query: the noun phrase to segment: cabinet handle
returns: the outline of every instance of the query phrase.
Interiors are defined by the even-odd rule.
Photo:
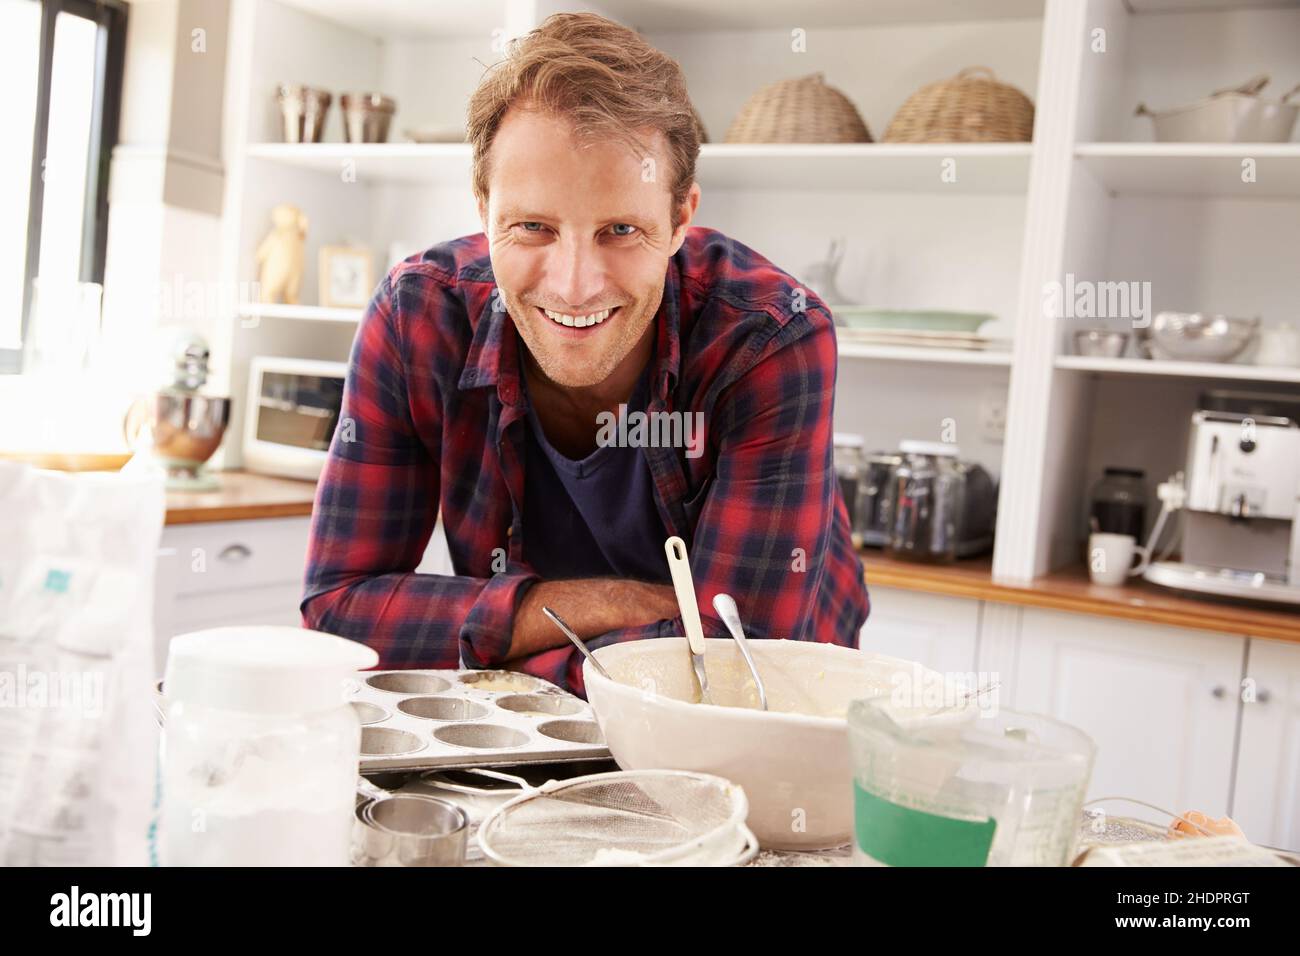
[[[226,546],[218,555],[220,560],[228,562],[241,562],[248,559],[252,554],[251,549],[242,544],[237,543]]]
[[[1220,700],[1226,697],[1227,691],[1223,685],[1218,685],[1213,688],[1211,692],[1213,697]]]

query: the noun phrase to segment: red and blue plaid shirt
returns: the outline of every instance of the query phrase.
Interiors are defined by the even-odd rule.
[[[524,443],[527,424],[515,327],[497,296],[485,235],[479,234],[441,244],[394,267],[379,287],[354,340],[340,420],[316,494],[302,609],[305,626],[360,640],[377,650],[384,668],[500,667],[506,664],[516,609],[538,576],[523,560]],[[688,456],[684,448],[644,447],[664,527],[687,542],[706,636],[727,636],[710,603],[723,590],[735,597],[749,637],[806,640],[855,646],[869,608],[861,563],[851,544],[849,522],[833,468],[832,416],[837,355],[832,314],[818,298],[752,250],[713,230],[692,227],[665,274],[648,411],[701,412],[705,453]],[[509,662],[511,666],[583,694],[580,655],[563,645]],[[456,576],[415,574],[440,509]],[[593,637],[588,646],[684,633],[678,618]],[[663,541],[645,541],[645,549],[662,551]]]

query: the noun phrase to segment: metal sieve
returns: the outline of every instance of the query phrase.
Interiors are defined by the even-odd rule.
[[[510,866],[710,866],[738,865],[752,859],[758,849],[757,841],[745,824],[749,804],[741,787],[709,774],[682,771],[644,770],[596,774],[563,781],[552,781],[497,808],[485,819],[477,834],[484,855],[494,864]]]

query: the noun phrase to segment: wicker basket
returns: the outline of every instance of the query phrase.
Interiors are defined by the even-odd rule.
[[[992,71],[985,67],[969,67],[949,79],[926,85],[909,97],[891,121],[884,135],[884,142],[903,143],[934,143],[1031,141],[1035,106],[1019,89],[997,81]]]
[[[770,84],[753,94],[729,126],[725,138],[726,143],[869,143],[872,138],[864,121],[850,100],[838,90],[825,84],[821,73]]]

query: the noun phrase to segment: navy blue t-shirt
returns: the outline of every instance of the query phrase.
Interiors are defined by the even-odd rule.
[[[570,460],[549,443],[529,397],[526,434],[525,489],[522,528],[524,558],[546,580],[613,576],[660,583],[670,580],[664,548],[667,535],[654,498],[653,479],[643,449],[636,447],[600,446],[583,460]],[[652,361],[648,362],[628,402],[628,413],[646,410]]]

